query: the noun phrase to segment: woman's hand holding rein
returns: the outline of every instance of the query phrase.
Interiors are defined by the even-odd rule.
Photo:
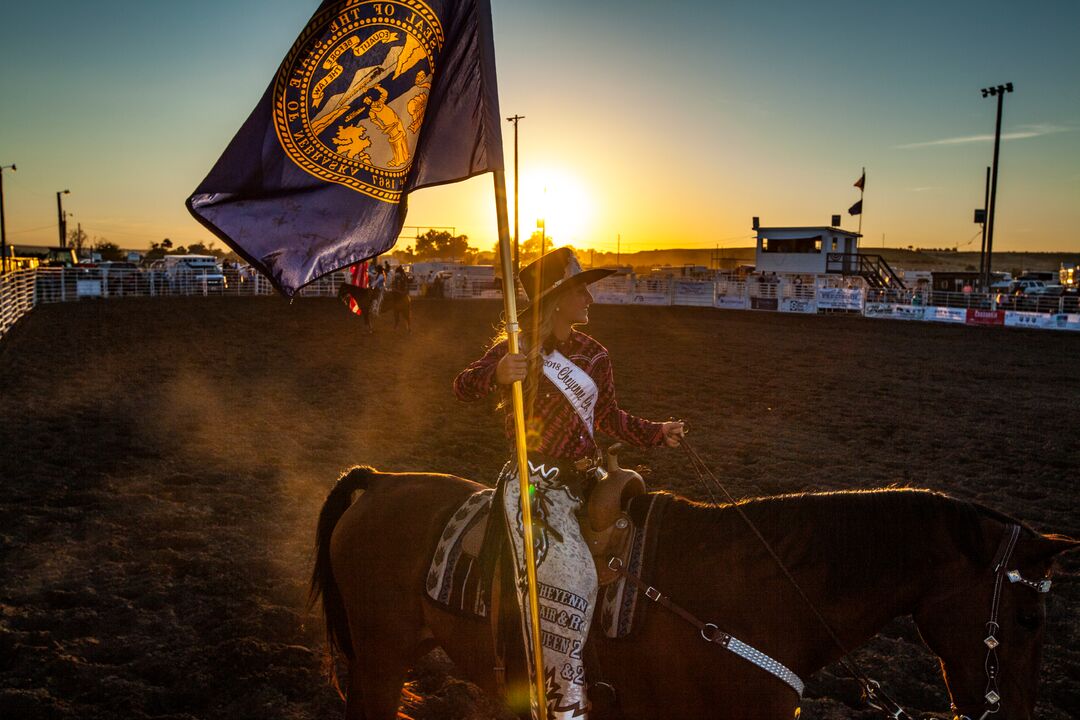
[[[683,421],[670,421],[662,423],[662,430],[665,444],[670,447],[678,447],[685,432]]]

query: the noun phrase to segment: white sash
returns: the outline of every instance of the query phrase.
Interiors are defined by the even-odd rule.
[[[585,370],[576,365],[558,351],[554,351],[544,358],[543,366],[544,374],[559,390],[565,397],[588,429],[591,438],[593,435],[594,419],[594,410],[598,393],[597,385]]]

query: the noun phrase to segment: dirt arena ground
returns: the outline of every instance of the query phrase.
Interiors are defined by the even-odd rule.
[[[322,623],[305,605],[315,517],[339,471],[359,462],[390,470],[439,470],[490,482],[503,459],[499,420],[489,404],[461,405],[450,394],[450,379],[486,344],[500,308],[490,302],[416,302],[413,334],[395,333],[385,317],[372,337],[334,300],[202,299],[119,300],[39,307],[0,342],[0,718],[308,719],[340,717],[342,704],[322,675]],[[735,496],[901,485],[938,489],[1013,514],[1040,530],[1080,534],[1080,334],[697,309],[595,306],[589,331],[613,351],[621,406],[645,417],[690,419],[696,447]],[[1037,718],[1059,720],[1080,717],[1080,552],[1066,558],[1048,601],[1048,629]],[[897,621],[857,655],[909,710],[944,717],[948,702],[935,661],[918,643],[910,623]],[[492,717],[494,711],[453,675],[446,657],[433,653],[417,672],[408,714],[419,719]],[[868,718],[852,685],[825,670],[812,679],[803,718]],[[628,461],[652,466],[651,484],[701,498],[682,453],[653,449],[628,453]]]

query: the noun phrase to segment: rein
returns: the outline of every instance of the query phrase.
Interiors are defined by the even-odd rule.
[[[861,669],[857,662],[847,660],[848,652],[827,621],[806,594],[768,542],[726,489],[709,469],[700,456],[687,442],[684,434],[680,440],[698,477],[713,503],[718,504],[709,484],[709,480],[719,488],[740,517],[754,533],[844,656],[838,661],[860,685],[864,702],[870,707],[895,720],[912,720],[910,715],[880,688],[880,683],[869,678]],[[1048,593],[1051,587],[1051,580],[1047,578],[1035,581],[1024,578],[1018,569],[1007,569],[1023,528],[1017,524],[1010,524],[1006,528],[991,566],[994,577],[994,587],[989,621],[986,623],[987,635],[983,642],[988,649],[984,665],[987,681],[984,697],[984,711],[977,720],[985,720],[1000,710],[1001,697],[999,689],[1000,670],[996,650],[1002,643],[995,637],[1000,627],[998,619],[1003,581],[1021,585],[1040,593]],[[975,720],[968,715],[958,715],[958,707],[954,703],[950,706],[956,720]],[[702,637],[713,642],[718,642],[707,636],[703,628]],[[715,626],[710,624],[719,635],[724,635]],[[765,669],[773,672],[770,668],[760,665]]]

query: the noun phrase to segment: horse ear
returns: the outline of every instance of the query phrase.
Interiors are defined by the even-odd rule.
[[[1055,534],[1040,534],[1037,539],[1035,553],[1042,559],[1049,559],[1061,553],[1075,550],[1080,547],[1080,541],[1063,535]]]

